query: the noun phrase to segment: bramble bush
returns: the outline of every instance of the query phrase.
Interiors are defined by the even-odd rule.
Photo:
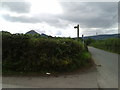
[[[2,65],[3,73],[12,71],[13,72],[48,72],[62,72],[71,71],[87,65],[89,64],[90,60],[90,55],[87,51],[83,44],[79,41],[79,42],[75,40],[68,38],[49,38],[38,36],[34,36],[23,34],[12,34],[3,32],[2,36],[2,40],[3,52],[2,51],[3,56],[2,61]]]

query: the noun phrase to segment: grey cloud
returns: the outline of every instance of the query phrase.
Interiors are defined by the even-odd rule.
[[[65,19],[73,22],[80,23],[81,27],[84,28],[100,28],[98,27],[105,28],[112,27],[113,25],[117,23],[117,19],[116,15],[118,15],[117,10],[118,10],[117,3],[118,2],[101,2],[93,3],[95,2],[85,3],[77,3],[79,2],[74,3],[68,2],[70,3],[66,2],[68,3],[62,3],[62,6],[66,8],[63,9],[65,10],[65,14],[60,17],[63,19]]]
[[[17,16],[19,17],[12,16],[8,14],[4,15],[1,16],[4,16],[2,17],[9,21],[14,22],[18,22],[31,23],[39,23],[43,22],[54,23],[58,22],[58,20],[54,18],[53,18],[50,16],[46,15],[42,15],[33,17],[23,16]]]
[[[24,16],[25,15],[21,16],[17,16],[17,17],[9,15],[10,14],[5,14],[7,15],[2,15],[3,18],[11,22],[19,22],[23,23],[21,22],[26,23],[39,23],[44,22],[49,24],[49,25],[61,28],[65,28],[68,24],[60,22],[59,20],[61,20],[56,16],[54,16],[43,14],[32,17]]]
[[[32,19],[34,18],[30,18],[25,16],[14,17],[16,16],[11,16],[8,14],[4,15],[2,15],[2,17],[11,22],[19,22],[28,23],[32,23],[30,22],[35,23],[39,21],[37,18]]]
[[[11,12],[24,13],[28,13],[30,10],[31,4],[28,2],[2,2],[2,8],[4,8],[10,10]]]
[[[38,16],[30,17],[22,16],[18,17],[14,17],[9,15],[3,15],[4,19],[8,20],[12,22],[16,22],[33,23],[37,23],[44,22],[48,23],[48,24],[53,26],[62,28],[67,26],[69,24],[75,23],[79,23],[81,28],[109,28],[113,26],[117,23],[118,15],[117,11],[118,9],[118,5],[117,7],[118,3],[116,2],[95,2],[97,3],[91,2],[87,3],[85,2],[81,3],[83,2],[64,2],[60,3],[64,11],[64,13],[60,15],[40,14]],[[69,22],[68,23],[60,22],[60,20],[64,20]],[[17,9],[18,9],[19,13],[20,12],[20,8],[19,10],[18,8],[14,9],[17,11]],[[24,4],[23,7],[25,8]],[[13,5],[9,6],[12,7],[12,6]]]

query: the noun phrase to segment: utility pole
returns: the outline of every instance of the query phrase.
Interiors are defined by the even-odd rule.
[[[77,37],[79,41],[79,23],[76,27],[75,25],[74,28],[77,28]]]

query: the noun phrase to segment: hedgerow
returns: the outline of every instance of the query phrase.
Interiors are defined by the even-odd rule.
[[[2,43],[3,49],[2,56],[2,66],[3,72],[7,72],[11,71],[18,72],[62,72],[71,71],[79,68],[88,65],[90,58],[90,56],[86,49],[86,48],[79,40],[79,42],[75,40],[68,38],[46,38],[39,36],[34,36],[23,34],[17,34],[3,33],[2,36]]]
[[[98,48],[112,52],[119,53],[120,55],[120,39],[118,38],[111,38],[103,40],[98,40],[92,43],[91,42],[91,46],[93,46],[97,48]]]

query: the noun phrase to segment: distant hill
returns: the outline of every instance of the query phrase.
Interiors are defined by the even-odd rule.
[[[97,40],[100,40],[110,38],[120,38],[120,34],[104,34],[106,35],[101,35],[89,36],[84,37],[84,39],[88,39],[89,38]]]
[[[31,30],[25,33],[28,34],[40,34],[36,32],[37,31]]]
[[[47,37],[49,36],[45,34],[43,33],[42,32],[41,36],[46,37]]]
[[[35,30],[30,30],[30,31],[26,32],[26,34],[32,34],[33,36],[34,34],[38,34],[41,35],[42,37],[51,37],[43,33],[42,34],[37,33]],[[52,36],[51,36],[52,37]]]

